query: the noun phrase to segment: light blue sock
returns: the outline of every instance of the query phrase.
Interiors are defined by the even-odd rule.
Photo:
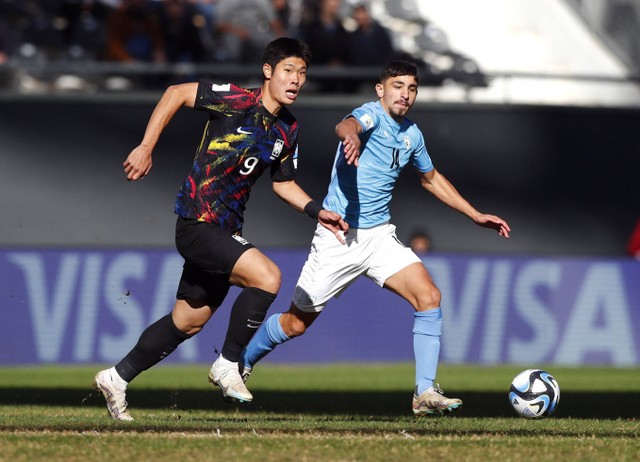
[[[433,385],[436,375],[439,358],[441,329],[442,325],[442,313],[440,307],[430,310],[414,313],[415,316],[413,334],[414,332],[414,352],[416,364],[416,394],[420,394]]]
[[[262,325],[242,352],[242,356],[241,360],[244,366],[252,368],[259,361],[270,352],[278,345],[291,339],[284,333],[279,321],[282,313],[278,313],[269,317]]]

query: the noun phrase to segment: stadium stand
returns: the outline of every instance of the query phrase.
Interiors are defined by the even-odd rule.
[[[389,32],[398,55],[417,62],[422,70],[423,97],[441,101],[553,103],[569,104],[578,100],[586,104],[639,105],[640,37],[635,33],[640,22],[640,2],[628,0],[542,0],[538,2],[447,0],[340,0],[344,27],[351,32],[355,26],[350,12],[357,3],[364,3],[375,20]],[[255,66],[222,60],[220,36],[214,30],[216,0],[170,0],[184,4],[195,32],[190,37],[200,41],[199,58],[136,63],[121,63],[105,59],[108,18],[122,0],[0,0],[0,91],[19,93],[89,92],[156,89],[173,82],[205,76],[243,80],[248,84],[256,81]],[[347,88],[368,89],[377,76],[378,66],[346,64],[340,67],[316,64],[309,78],[308,93],[320,88],[331,91]],[[310,11],[317,7],[319,0],[289,0],[284,2],[289,34],[296,34]],[[164,0],[142,0],[151,14],[161,15]],[[546,83],[556,85],[551,91]],[[330,85],[313,85],[322,81]],[[283,1],[278,2],[281,13]]]
[[[26,93],[71,90],[87,91],[144,88],[150,79],[141,79],[141,75],[171,76],[160,84],[165,84],[186,75],[244,75],[249,79],[254,78],[254,68],[220,58],[226,54],[220,48],[222,39],[212,26],[212,18],[203,16],[202,10],[192,5],[192,0],[170,0],[183,4],[190,15],[190,23],[197,28],[196,36],[203,51],[198,53],[199,59],[174,61],[170,59],[148,60],[144,64],[127,62],[109,56],[110,42],[109,21],[121,4],[132,0],[107,1],[103,0],[52,0],[47,2],[0,0],[0,46],[4,47],[8,60],[0,71],[4,78],[1,83],[3,87]],[[366,3],[379,23],[389,30],[400,56],[418,63],[423,69],[423,81],[425,85],[440,86],[447,78],[472,86],[487,85],[474,61],[454,51],[447,45],[444,31],[419,15],[412,1],[372,1]],[[330,68],[321,64],[314,68],[313,78],[337,82],[346,81],[375,81],[378,67],[346,64],[343,69]],[[138,2],[146,7],[137,13],[162,20],[163,1],[146,0]],[[353,25],[350,15],[354,3],[346,1],[341,3],[342,19],[348,29],[352,31]],[[307,0],[289,1],[299,17],[301,8],[314,9],[316,2]],[[169,50],[175,49],[174,37],[168,36],[166,45]],[[298,27],[293,33],[305,24],[297,22]]]

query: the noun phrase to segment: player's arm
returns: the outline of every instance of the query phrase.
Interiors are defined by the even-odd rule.
[[[320,224],[332,232],[341,243],[345,244],[344,234],[348,229],[348,225],[339,214],[324,209],[315,201],[294,181],[275,181],[272,183],[275,194],[295,209],[301,212],[305,212],[311,217],[318,220]]]
[[[152,166],[152,152],[160,137],[161,133],[180,107],[184,106],[194,108],[197,93],[198,83],[187,83],[168,87],[157,104],[150,118],[140,145],[133,149],[123,164],[125,173],[128,180],[137,180],[143,178],[150,170]]]
[[[483,227],[494,229],[503,237],[509,238],[510,228],[506,222],[500,218],[494,215],[484,214],[476,210],[468,201],[463,198],[452,184],[440,173],[435,169],[425,173],[419,172],[420,181],[423,188],[430,192],[440,200],[447,205],[470,218],[477,224]]]
[[[343,151],[348,165],[353,163],[356,167],[359,165],[360,149],[361,142],[359,136],[363,132],[362,127],[356,119],[352,117],[347,117],[338,124],[335,129],[336,134],[342,143],[343,145]]]

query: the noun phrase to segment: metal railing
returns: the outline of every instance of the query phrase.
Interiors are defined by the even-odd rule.
[[[259,85],[263,79],[257,64],[218,63],[200,64],[189,63],[179,64],[120,63],[97,61],[82,62],[78,61],[14,61],[0,66],[0,93],[21,94],[46,93],[96,93],[161,90],[171,83],[194,81],[200,78],[219,79],[249,86]],[[587,82],[640,88],[640,74],[619,75],[501,71],[485,73],[479,71],[467,72],[463,69],[440,72],[427,67],[421,70],[421,86],[437,88],[453,83],[467,93],[501,83],[507,91],[510,83],[525,79],[542,80],[559,80],[577,83]],[[307,93],[357,93],[361,91],[370,91],[373,84],[377,82],[381,66],[332,66],[312,65],[308,74]],[[504,94],[501,103],[513,102],[510,95]]]

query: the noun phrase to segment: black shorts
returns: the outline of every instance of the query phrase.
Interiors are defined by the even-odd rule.
[[[255,246],[241,237],[222,228],[218,225],[178,216],[176,224],[175,236],[176,248],[185,261],[177,292],[176,298],[182,300],[190,299],[205,300],[212,307],[219,307],[227,294],[230,286],[229,279],[230,274],[235,264],[242,254]]]

